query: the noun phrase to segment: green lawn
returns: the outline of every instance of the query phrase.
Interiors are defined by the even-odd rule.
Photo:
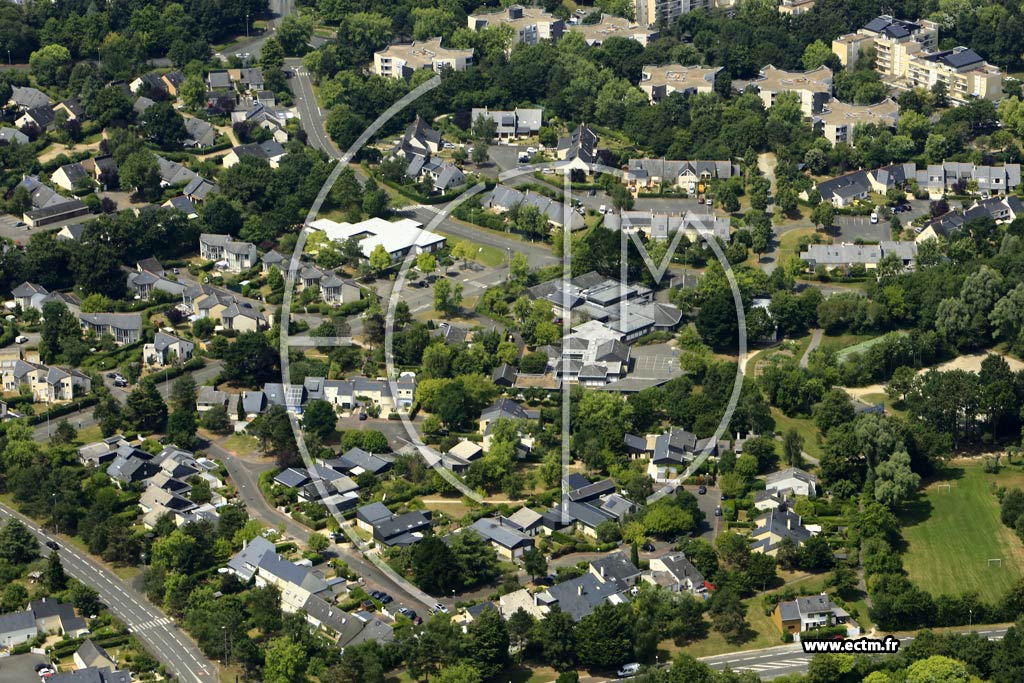
[[[813,235],[817,232],[813,227],[809,228],[799,228],[787,231],[778,239],[779,249],[783,257],[790,254],[799,255],[798,245],[801,238]]]
[[[823,454],[822,446],[818,441],[818,430],[813,420],[807,419],[792,418],[785,415],[778,409],[773,407],[770,412],[776,423],[776,433],[783,434],[793,427],[804,440],[803,451],[819,460]]]
[[[237,455],[242,454],[253,453],[257,450],[258,442],[256,438],[243,434],[235,434],[225,439],[222,446],[230,452]]]
[[[877,335],[842,334],[834,336],[825,335],[823,338],[819,348],[823,350],[830,350],[839,353],[848,348],[856,346],[874,339]]]
[[[935,594],[958,594],[976,590],[982,599],[997,604],[1024,571],[1024,547],[1014,533],[1000,522],[998,501],[990,490],[990,484],[1001,479],[999,475],[986,474],[979,465],[949,468],[947,479],[930,483],[919,501],[901,517],[903,533],[909,547],[903,557],[905,567],[915,584]],[[1002,566],[988,566],[989,558],[1002,558]]]
[[[498,248],[470,242],[471,246],[474,248],[475,254],[472,259],[486,266],[494,268],[506,265],[508,258],[508,252]],[[444,234],[443,230],[438,233]]]
[[[869,338],[865,341],[844,347],[837,351],[837,360],[842,361],[851,354],[856,353],[862,353],[875,344],[880,343],[885,337],[885,335]],[[906,332],[897,331],[892,334],[906,334]]]

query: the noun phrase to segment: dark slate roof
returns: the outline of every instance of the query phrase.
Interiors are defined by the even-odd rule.
[[[310,476],[306,471],[293,468],[288,468],[274,477],[274,481],[285,486],[295,488],[301,487],[310,482]]]
[[[226,565],[243,581],[247,581],[252,578],[263,557],[267,554],[276,553],[275,545],[261,535],[246,543],[245,547],[233,556]]]
[[[593,504],[570,501],[566,505],[566,510],[571,517],[585,526],[591,528],[595,528],[605,521],[616,518],[613,514],[597,507]]]
[[[570,491],[580,489],[593,483],[588,478],[581,474],[577,473],[572,473],[563,478],[563,483],[567,486]]]
[[[502,383],[506,384],[508,386],[514,385],[517,369],[513,366],[507,363],[503,363],[493,370],[492,381],[497,384]]]
[[[600,605],[618,592],[618,588],[612,583],[604,583],[592,574],[588,573],[577,578],[557,584],[549,588],[547,592],[558,604],[562,611],[568,613],[575,622],[590,614]]]
[[[372,525],[383,520],[390,518],[394,514],[381,502],[375,502],[359,507],[356,515],[358,519]]]
[[[0,615],[0,635],[28,629],[32,629],[36,628],[35,618],[31,611],[23,611]]]
[[[511,526],[504,525],[500,519],[488,518],[481,518],[468,527],[487,540],[509,549],[524,547],[533,547],[534,539],[530,536],[524,534]]]
[[[629,585],[629,580],[634,579],[640,574],[640,570],[635,566],[623,551],[611,553],[590,562],[590,567],[597,572],[599,576],[607,582],[613,582],[621,591]]]
[[[374,537],[386,542],[393,543],[394,539],[419,531],[423,531],[431,527],[431,513],[427,511],[421,511],[417,510],[398,515],[385,520],[381,520],[374,524]]]
[[[866,171],[861,170],[842,176],[817,183],[817,188],[823,199],[829,202],[834,195],[844,198],[851,198],[865,192],[870,192],[871,188],[870,180]]]
[[[769,540],[768,533],[784,538],[790,538],[799,546],[812,536],[810,532],[803,526],[801,517],[792,511],[780,507],[770,510],[756,519],[757,527],[752,534],[753,538],[764,537],[752,542],[751,547],[756,550],[768,551],[775,547]]]
[[[615,487],[614,482],[610,479],[605,479],[573,490],[568,493],[569,500],[575,502],[584,502],[592,500],[598,497],[615,491]]]
[[[83,618],[75,616],[73,606],[69,603],[63,603],[51,598],[43,598],[29,602],[29,609],[37,620],[55,616],[59,617],[64,632],[69,632],[86,628],[86,624]]]
[[[131,673],[128,671],[118,671],[110,672],[105,669],[89,668],[55,674],[45,680],[52,683],[131,683]]]
[[[357,467],[375,474],[386,472],[393,465],[392,461],[370,453],[358,447],[353,447],[339,457],[326,463],[337,470],[347,472]]]
[[[507,398],[502,398],[481,412],[480,420],[494,420],[503,418],[524,420],[530,418],[528,411],[515,401]]]

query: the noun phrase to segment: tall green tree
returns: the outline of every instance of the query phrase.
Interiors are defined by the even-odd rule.
[[[143,378],[129,395],[125,405],[124,418],[131,428],[140,433],[162,432],[166,428],[168,412],[167,407],[157,389],[155,381],[151,377]]]

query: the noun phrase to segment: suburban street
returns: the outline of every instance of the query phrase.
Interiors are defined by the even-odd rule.
[[[148,599],[112,572],[79,551],[63,538],[43,531],[36,523],[0,504],[0,520],[5,522],[10,518],[17,518],[43,542],[53,539],[59,543],[62,563],[68,574],[97,590],[102,601],[118,619],[125,623],[133,635],[145,644],[150,653],[187,683],[215,683],[218,679],[218,667],[207,659],[195,644],[160,610],[151,604]]]
[[[728,667],[735,671],[751,671],[756,673],[763,681],[794,673],[805,672],[812,655],[803,652],[801,645],[792,644],[755,651],[744,651],[723,655],[702,658],[701,660],[713,669],[722,670]],[[992,640],[1001,639],[1007,631],[1007,627],[994,627],[988,628],[981,626],[972,630]],[[902,647],[914,640],[913,635],[899,638]],[[960,633],[969,633],[968,629]]]
[[[229,475],[238,488],[239,496],[246,505],[250,515],[274,528],[284,525],[285,533],[304,543],[308,541],[310,530],[287,515],[268,504],[259,487],[259,474],[274,467],[273,461],[257,462],[250,458],[237,457],[215,442],[211,442],[207,448],[208,455],[224,463]],[[341,545],[332,542],[330,549],[363,579],[363,585],[366,590],[380,589],[390,594],[397,604],[392,607],[406,606],[423,613],[434,604],[435,600],[425,600],[402,587],[375,565],[347,544]]]

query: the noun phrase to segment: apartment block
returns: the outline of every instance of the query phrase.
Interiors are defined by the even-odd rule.
[[[896,102],[888,98],[882,102],[872,105],[858,105],[848,104],[835,100],[828,102],[824,111],[814,117],[814,124],[833,145],[841,143],[854,144],[854,131],[856,126],[870,124],[891,128],[895,127],[898,121],[899,108]]]
[[[476,32],[488,27],[503,25],[512,28],[512,39],[508,49],[521,42],[531,46],[543,40],[556,41],[562,37],[565,29],[564,21],[537,7],[525,7],[521,5],[511,5],[506,9],[497,12],[473,14],[468,17],[469,28]]]
[[[832,70],[825,66],[807,72],[790,72],[768,65],[760,70],[759,77],[747,83],[736,82],[733,86],[742,91],[746,87],[755,87],[766,109],[773,105],[778,94],[785,92],[794,92],[799,98],[804,116],[811,117],[823,110],[825,103],[831,99],[833,76]]]
[[[677,64],[669,64],[662,66],[644,66],[639,86],[647,95],[652,104],[659,102],[675,92],[679,92],[688,95],[696,93],[709,93],[713,91],[716,76],[723,69],[719,67],[684,66]]]
[[[670,23],[676,20],[683,14],[700,9],[711,9],[720,5],[714,0],[635,0],[635,15],[638,22],[643,25],[653,26],[661,22]]]
[[[898,87],[909,88],[921,87],[930,88],[939,83],[945,84],[950,100],[955,104],[962,104],[974,97],[996,101],[1001,98],[1003,74],[998,68],[989,64],[973,50],[962,46],[942,51],[938,50],[939,27],[937,23],[927,20],[912,22],[883,15],[874,19],[855,33],[840,36],[832,42],[832,50],[844,65],[854,64],[868,47],[874,47],[876,70]]]
[[[460,72],[473,63],[474,49],[451,49],[441,47],[441,37],[437,37],[422,41],[415,41],[409,44],[394,44],[374,54],[374,73],[384,77],[408,79],[417,69],[430,69],[439,73],[445,68],[449,68]]]

